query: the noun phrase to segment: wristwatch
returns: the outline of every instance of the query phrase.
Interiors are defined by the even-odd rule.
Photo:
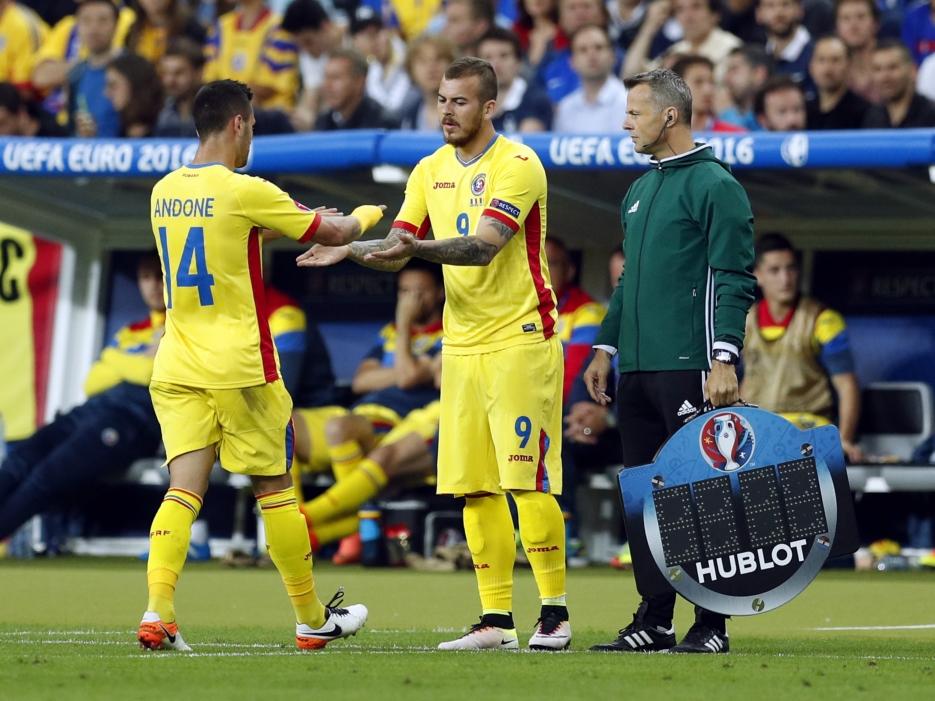
[[[739,359],[738,355],[726,349],[718,349],[713,352],[711,357],[713,361],[715,361],[731,365],[736,365]]]

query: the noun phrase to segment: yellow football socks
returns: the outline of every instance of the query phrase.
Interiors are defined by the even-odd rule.
[[[565,596],[565,527],[560,506],[554,495],[533,491],[511,492],[517,505],[520,536],[537,584],[541,599],[553,601]]]
[[[355,512],[364,503],[375,496],[386,486],[388,478],[381,466],[370,458],[362,458],[352,472],[340,480],[319,496],[303,505],[303,509],[313,528],[319,523],[335,520],[339,516]]]
[[[292,487],[257,496],[265,528],[267,544],[270,556],[281,576],[295,611],[296,621],[317,628],[324,624],[326,615],[324,607],[317,596],[312,573],[312,558],[308,532],[305,520],[298,509],[294,491]]]
[[[174,595],[178,579],[185,562],[189,546],[192,524],[197,517],[202,505],[202,500],[197,494],[176,488],[170,488],[153,520],[150,532],[150,550],[147,567],[147,575],[149,595],[147,610],[157,612],[163,622],[170,623],[175,622]]]
[[[336,481],[340,481],[346,477],[355,470],[363,456],[362,448],[357,441],[349,440],[333,445],[329,445],[328,450],[332,465],[333,473]]]
[[[513,572],[516,550],[513,523],[506,497],[502,495],[490,495],[481,497],[467,497],[463,513],[463,519],[468,546],[472,554],[483,613],[488,614],[508,612],[512,611]]]
[[[310,528],[310,537],[314,537],[313,547],[316,548],[341,539],[358,531],[359,523],[359,518],[356,512],[353,514],[339,517],[334,520],[313,523]]]

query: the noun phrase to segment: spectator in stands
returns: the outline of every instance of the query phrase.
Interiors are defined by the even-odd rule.
[[[754,114],[753,106],[755,95],[770,76],[771,61],[761,46],[754,44],[746,44],[733,50],[726,59],[723,84],[732,103],[718,115],[720,120],[750,130],[758,130],[760,127]]]
[[[797,83],[804,85],[808,82],[808,67],[813,47],[811,35],[802,23],[804,12],[802,0],[758,0],[756,14],[757,22],[765,29],[767,37],[766,50],[774,62],[774,69],[777,73],[788,75]]]
[[[206,34],[205,30],[191,14],[187,4],[182,0],[138,0],[134,3],[136,17],[127,34],[126,46],[128,50],[145,58],[156,66],[168,47],[175,39],[185,37],[201,45],[205,42]]]
[[[299,132],[311,129],[321,109],[320,94],[329,53],[341,45],[341,30],[330,19],[327,13],[316,0],[292,0],[286,9],[280,28],[273,31],[265,46],[258,71],[258,94],[275,100],[275,106],[290,112],[293,125]]]
[[[75,64],[68,75],[68,123],[73,134],[84,137],[114,138],[120,136],[121,124],[119,112],[105,95],[107,67],[113,55],[112,45],[117,25],[118,12],[111,0],[83,0],[75,10],[79,41],[87,51],[87,58]]]
[[[878,102],[879,96],[874,93],[873,88],[871,64],[879,30],[879,17],[880,13],[875,0],[838,0],[835,6],[835,31],[847,47],[849,55],[849,74],[848,85],[856,94],[871,102]]]
[[[0,136],[45,137],[67,136],[68,132],[62,127],[49,115],[41,110],[38,106],[24,100],[19,90],[11,83],[0,83]]]
[[[918,65],[928,56],[935,53],[935,0],[921,0],[918,4],[906,10],[903,22],[902,37],[903,42],[910,52],[914,62]]]
[[[720,18],[718,0],[672,0],[673,15],[684,31],[684,38],[670,47],[669,52],[675,55],[700,55],[710,60],[716,68],[719,76],[723,73],[723,63],[731,50],[742,45],[742,40],[717,26]],[[653,24],[646,23],[647,31],[641,31],[629,48],[624,66],[624,75],[631,75],[655,67],[648,52],[656,33],[650,35],[649,29],[654,26],[663,27],[657,22]]]
[[[406,69],[417,90],[402,109],[401,129],[438,132],[440,128],[437,106],[438,89],[446,68],[456,57],[456,49],[450,41],[440,36],[424,35],[410,42],[406,60]]]
[[[562,48],[557,41],[545,55],[540,63],[536,78],[545,88],[551,101],[556,104],[580,86],[579,78],[572,65],[571,59],[570,38],[583,26],[596,25],[606,29],[609,25],[609,17],[605,6],[601,0],[558,0],[559,14],[559,27],[563,36],[569,38],[569,43]],[[616,59],[615,66],[620,62]]]
[[[761,128],[770,131],[788,131],[805,130],[807,122],[805,96],[798,84],[787,75],[779,75],[769,79],[756,95],[754,102],[754,112]]]
[[[656,33],[648,53],[649,57],[656,57],[662,54],[674,43],[680,40],[684,35],[681,27],[675,19],[671,17],[671,0],[609,0],[606,5],[610,19],[610,33],[615,38],[617,45],[625,51],[629,51],[641,29],[651,14],[650,8],[658,2],[658,7],[651,13],[657,13],[662,22],[661,27]]]
[[[518,0],[518,17],[512,29],[520,43],[522,53],[525,57],[526,63],[535,71],[540,65],[544,57],[551,52],[567,50],[568,39],[559,27],[558,0]]]
[[[513,32],[496,26],[483,36],[478,44],[478,56],[492,64],[498,80],[498,93],[496,110],[492,120],[495,129],[500,132],[513,133],[550,131],[552,124],[552,105],[544,91],[537,86],[529,84],[520,74],[522,67],[519,40]]]
[[[132,53],[124,53],[111,60],[107,67],[105,89],[105,95],[120,115],[120,136],[138,138],[150,136],[156,124],[162,104],[162,92],[159,78],[153,66],[146,59]]]
[[[60,20],[52,29],[35,58],[32,80],[34,87],[41,91],[53,91],[46,101],[46,109],[54,115],[65,110],[66,98],[61,89],[65,86],[69,73],[79,61],[84,60],[88,57],[88,47],[85,45],[78,27],[77,6],[74,15],[69,15]],[[119,9],[116,29],[111,47],[115,53],[123,47],[127,33],[135,18],[134,12],[126,5]],[[85,0],[79,0],[78,7]]]
[[[611,133],[619,130],[626,112],[627,91],[622,82],[613,72],[615,56],[610,38],[603,26],[588,25],[575,32],[571,38],[572,64],[581,86],[558,103],[553,130],[557,132],[588,133]]]
[[[31,9],[12,0],[0,0],[0,82],[10,82],[23,89],[29,86],[33,68],[34,59],[49,30],[48,25]]]
[[[872,67],[874,88],[880,96],[881,104],[875,105],[868,110],[863,124],[864,128],[910,128],[935,127],[935,104],[915,91],[916,67],[906,46],[897,40],[884,40],[879,42],[873,55]]]
[[[715,97],[716,89],[714,64],[708,57],[697,55],[690,55],[679,58],[672,69],[675,73],[682,77],[692,93],[692,116],[691,127],[693,131],[732,132],[744,132],[744,128],[719,120],[715,113]]]
[[[121,327],[92,367],[85,381],[86,402],[57,417],[26,440],[17,443],[0,465],[0,540],[5,539],[32,516],[45,511],[104,477],[123,472],[137,459],[154,455],[159,442],[160,432],[149,395],[149,386],[155,352],[164,331],[165,313],[160,263],[156,253],[142,256],[137,272],[140,293],[150,312],[145,320]]]
[[[754,272],[763,298],[748,312],[743,353],[744,375],[740,393],[745,400],[781,415],[801,428],[827,425],[833,421],[834,403],[832,387],[837,397],[838,425],[845,454],[850,462],[859,462],[864,458],[856,439],[860,409],[860,390],[857,380],[845,321],[839,313],[800,293],[799,255],[787,238],[778,233],[763,234],[756,242]]]
[[[197,137],[192,111],[195,96],[203,83],[203,70],[205,61],[202,47],[185,38],[179,38],[169,45],[160,61],[159,70],[165,101],[157,119],[154,136],[165,137]]]
[[[271,87],[269,77],[260,88],[258,82],[261,60],[270,34],[280,23],[280,17],[267,6],[265,0],[238,0],[235,9],[220,16],[217,21],[209,30],[205,50],[207,59],[204,74],[205,83],[221,79],[234,79],[250,85],[254,90],[256,105],[267,107],[275,92]],[[288,81],[295,72],[294,56],[292,60],[278,61],[271,69]],[[280,58],[276,49],[291,47],[273,47],[274,58]]]
[[[353,49],[337,49],[331,53],[325,69],[324,80],[322,87],[322,99],[325,109],[315,122],[315,131],[329,131],[345,129],[396,129],[399,125],[397,120],[387,115],[382,106],[366,94],[366,84],[368,69],[367,61],[360,53]]]
[[[494,6],[492,0],[448,0],[445,6],[445,23],[443,29],[443,33],[456,47],[460,55],[476,55],[477,43],[482,36],[494,26]]]
[[[861,127],[870,104],[848,87],[848,76],[850,64],[849,52],[845,43],[838,37],[831,35],[816,40],[810,66],[810,75],[816,87],[816,95],[806,101],[808,130],[837,129],[856,129]]]
[[[367,58],[369,65],[367,80],[367,94],[379,103],[391,114],[398,115],[412,87],[412,83],[405,69],[406,45],[393,30],[385,25],[382,19],[371,7],[363,5],[358,7],[350,23],[350,32],[354,48]]]

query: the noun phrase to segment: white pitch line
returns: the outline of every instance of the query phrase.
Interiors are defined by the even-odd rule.
[[[897,630],[920,630],[935,629],[935,624],[919,624],[915,625],[885,626],[862,626],[840,627],[818,627],[810,629],[816,631],[874,631]]]
[[[125,630],[31,630],[9,631],[0,632],[0,638],[11,637],[18,637],[34,635],[89,635],[132,635],[136,630]]]

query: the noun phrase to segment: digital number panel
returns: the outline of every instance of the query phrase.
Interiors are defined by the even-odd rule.
[[[715,558],[738,552],[740,548],[735,511],[732,500],[730,478],[725,476],[692,483],[692,489],[695,499],[704,554],[709,558]]]
[[[779,483],[777,479],[774,465],[742,472],[738,475],[741,499],[744,507],[745,517],[750,539],[750,546],[755,549],[787,541],[785,522],[781,504]]]
[[[816,463],[813,457],[783,463],[778,466],[780,489],[786,513],[789,536],[794,539],[811,537],[828,531],[817,473]]]
[[[701,558],[700,542],[694,516],[694,510],[690,486],[686,484],[654,491],[653,498],[666,566],[671,566],[696,561]]]

